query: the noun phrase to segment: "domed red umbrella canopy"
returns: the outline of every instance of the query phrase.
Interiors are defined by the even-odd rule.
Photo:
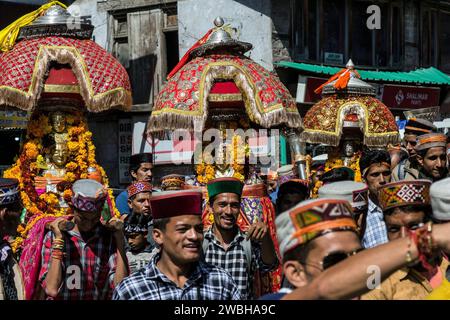
[[[113,108],[130,109],[132,102],[130,81],[125,68],[109,53],[90,39],[92,35],[93,26],[78,20],[69,14],[65,8],[56,4],[47,9],[43,15],[38,18],[31,24],[21,28],[15,45],[10,49],[0,54],[0,105],[7,105],[30,111],[34,109],[40,102],[40,98],[47,99],[58,97],[67,100],[77,101],[85,105],[89,112],[99,112]]]
[[[242,106],[250,121],[265,128],[282,125],[302,130],[302,121],[294,100],[287,89],[276,76],[252,60],[242,54],[251,49],[252,44],[232,39],[222,21],[219,17],[215,22],[216,27],[212,29],[193,46],[169,75],[168,80],[157,97],[147,126],[149,134],[159,131],[179,129],[198,130],[203,130],[210,111],[216,108],[238,109]],[[224,114],[230,110],[224,110],[215,110],[215,112]]]
[[[324,97],[318,102],[308,111],[303,119],[304,123],[304,130],[301,135],[303,140],[310,143],[321,143],[335,146],[339,145],[343,132],[343,128],[359,128],[364,137],[363,143],[370,147],[382,147],[399,141],[399,135],[398,128],[393,115],[386,105],[375,97],[375,89],[370,85],[359,79],[359,74],[355,69],[351,59],[345,68],[337,74],[331,77],[329,81],[317,89],[316,92],[322,91]]]

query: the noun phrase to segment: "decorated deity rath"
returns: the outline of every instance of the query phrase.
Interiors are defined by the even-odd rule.
[[[251,44],[233,39],[231,26],[224,24],[224,20],[219,17],[214,20],[215,27],[211,29],[189,49],[169,75],[167,82],[158,95],[147,126],[149,135],[169,130],[184,129],[191,132],[204,133],[210,128],[219,129],[219,143],[213,154],[206,152],[205,144],[200,143],[196,146],[202,149],[198,157],[194,157],[193,162],[196,177],[194,185],[186,186],[190,188],[203,188],[205,197],[203,219],[206,228],[213,223],[213,216],[208,204],[208,197],[205,185],[212,179],[222,177],[235,177],[245,183],[241,205],[241,213],[237,223],[243,231],[257,220],[266,222],[277,247],[274,219],[274,208],[268,196],[266,187],[259,177],[260,167],[258,163],[249,164],[250,150],[248,140],[240,135],[236,134],[236,129],[287,128],[293,136],[298,136],[302,129],[302,122],[294,100],[285,87],[274,75],[243,54],[252,48]],[[259,288],[260,293],[276,290],[280,284],[280,269],[268,279],[263,280]]]
[[[20,184],[20,196],[25,209],[18,236],[12,247],[18,254],[22,253],[21,264],[27,288],[27,297],[32,298],[38,258],[35,253],[39,252],[45,224],[59,216],[70,216],[71,186],[75,180],[86,178],[95,179],[108,187],[108,179],[102,167],[96,162],[95,147],[92,141],[92,135],[87,126],[86,113],[104,111],[115,107],[127,110],[131,107],[131,94],[129,78],[125,70],[117,60],[90,39],[94,27],[68,14],[64,4],[54,1],[21,18],[0,32],[0,105],[17,108],[28,111],[31,115],[28,123],[26,139],[16,163],[4,173],[5,177],[18,179]],[[119,214],[114,205],[112,190],[106,202],[103,219]]]
[[[325,167],[325,172],[338,168],[343,167],[352,169],[355,181],[361,181],[361,176],[359,168],[359,158],[363,148],[384,148],[389,144],[399,143],[399,133],[394,117],[388,108],[375,97],[375,88],[360,79],[359,73],[355,70],[353,62],[349,60],[346,67],[333,76],[324,84],[316,89],[316,93],[322,93],[323,98],[308,111],[304,118],[304,130],[301,135],[301,139],[306,142],[316,144],[324,144],[331,147]]]

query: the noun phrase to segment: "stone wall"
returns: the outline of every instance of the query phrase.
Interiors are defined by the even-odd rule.
[[[270,16],[271,14],[271,0],[195,0],[183,0],[178,2],[179,40],[179,45],[180,57],[199,39],[210,29],[214,26],[213,22],[216,17],[220,16],[237,31],[236,38],[239,40],[252,43],[254,48],[245,54],[270,71],[273,69],[272,46],[271,35],[272,25]]]
[[[272,0],[271,19],[272,17],[272,46],[273,62],[275,63],[281,61],[292,61],[290,44],[289,43],[291,19],[290,8],[290,0]]]

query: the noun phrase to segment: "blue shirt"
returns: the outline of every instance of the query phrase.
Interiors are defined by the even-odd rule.
[[[366,226],[364,235],[362,241],[362,246],[365,248],[371,248],[379,245],[388,242],[387,230],[386,225],[384,221],[383,213],[380,207],[378,207],[369,197],[368,208],[368,212],[366,220]]]
[[[125,191],[121,192],[116,198],[116,206],[121,215],[128,214],[130,213],[130,209],[128,205],[128,193],[126,189]]]

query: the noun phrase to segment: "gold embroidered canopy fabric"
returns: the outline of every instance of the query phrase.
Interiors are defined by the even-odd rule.
[[[341,138],[345,116],[351,114],[357,114],[360,128],[364,135],[364,144],[368,146],[385,146],[390,143],[397,143],[399,139],[398,130],[394,117],[388,108],[379,100],[371,96],[362,96],[356,95],[352,96],[338,97],[338,94],[325,97],[311,108],[304,117],[304,131],[301,136],[306,142],[313,143],[322,143],[337,146]]]
[[[131,87],[128,75],[123,66],[110,54],[94,42],[90,40],[84,40],[62,37],[45,37],[19,41],[11,50],[0,55],[0,104],[10,105],[25,110],[31,110],[35,108],[43,89],[47,71],[52,61],[61,64],[69,64],[78,81],[80,88],[80,93],[88,110],[92,112],[98,112],[110,109],[114,107],[129,110],[132,104]]]
[[[202,130],[208,114],[208,96],[215,81],[232,80],[242,93],[246,111],[251,121],[266,128],[278,125],[284,125],[297,128],[301,130],[302,126],[301,118],[294,100],[286,88],[277,77],[252,60],[243,56],[218,54],[195,58],[182,67],[174,76],[170,78],[157,97],[152,113],[149,119],[148,128],[149,133],[171,129],[183,128],[190,130]]]

